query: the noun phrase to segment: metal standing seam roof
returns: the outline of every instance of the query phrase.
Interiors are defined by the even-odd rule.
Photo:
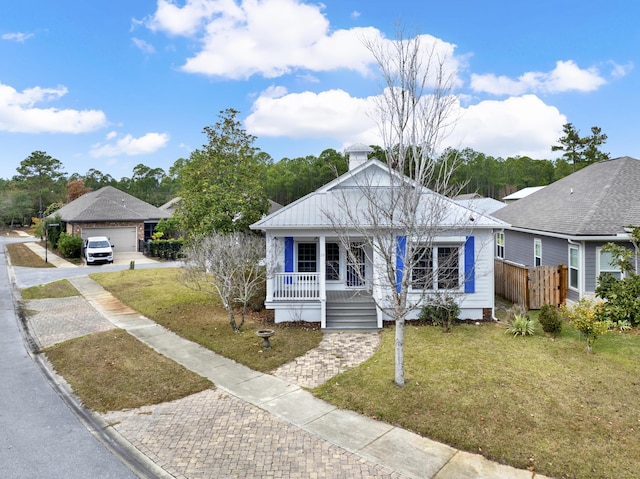
[[[536,186],[534,187],[526,187],[519,190],[513,193],[502,198],[503,201],[515,200],[519,200],[528,196],[546,187],[544,186]]]
[[[544,232],[581,236],[615,235],[624,232],[624,226],[640,225],[640,160],[626,156],[593,164],[557,181],[534,193],[493,213],[494,216],[516,227]]]
[[[490,198],[478,197],[480,198],[470,198],[466,199],[457,197],[458,198],[453,199],[459,204],[473,210],[486,215],[489,214],[506,206],[506,203]]]
[[[95,222],[118,221],[139,221],[158,220],[171,217],[171,213],[160,209],[129,194],[110,186],[106,186],[98,190],[87,193],[69,203],[50,215],[51,217],[59,215],[64,222]]]
[[[357,186],[345,187],[344,184],[350,182],[354,174],[363,174],[367,168],[380,168],[378,160],[370,160],[355,171],[346,173],[337,179],[253,224],[250,228],[259,230],[280,229],[328,229],[334,225],[328,215],[336,215],[339,224],[346,224],[347,216],[345,212],[345,204],[349,204],[352,212],[360,208],[362,212],[367,210],[369,201]],[[483,228],[502,228],[506,226],[502,221],[482,214],[458,204],[454,201],[424,188],[424,205],[423,212],[428,211],[429,207],[437,203],[448,210],[440,226]],[[392,188],[384,185],[376,188],[377,199],[382,202],[391,195]],[[362,213],[361,217],[364,224],[366,215]]]

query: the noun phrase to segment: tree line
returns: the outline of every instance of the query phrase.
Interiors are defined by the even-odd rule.
[[[193,152],[188,159],[180,158],[167,171],[139,164],[134,167],[131,176],[117,179],[92,167],[84,174],[65,174],[62,162],[41,151],[35,151],[16,168],[17,174],[11,179],[0,179],[0,221],[5,225],[28,224],[33,217],[43,217],[85,193],[110,185],[158,207],[179,195],[187,202],[193,200],[191,207],[193,214],[186,225],[192,229],[207,216],[204,211],[223,205],[226,210],[218,214],[218,229],[223,222],[227,230],[236,229],[235,223],[246,226],[246,221],[237,222],[239,214],[247,218],[259,217],[268,209],[267,198],[284,206],[302,197],[347,171],[349,158],[334,149],[326,149],[317,156],[310,155],[276,161],[268,154],[253,147],[254,137],[246,133],[239,124],[236,110],[228,109],[220,113],[221,122],[203,129],[209,142]],[[564,152],[557,160],[533,159],[527,156],[495,157],[470,149],[448,149],[437,160],[443,164],[457,163],[450,180],[460,193],[474,193],[499,200],[523,187],[547,185],[589,164],[610,157],[599,149],[607,138],[598,127],[592,127],[590,136],[582,137],[570,122],[563,127],[564,136],[550,150]],[[241,208],[249,190],[261,198],[251,206]],[[373,152],[370,156],[386,161],[386,152],[380,147],[372,144]],[[247,208],[257,210],[253,216]],[[202,228],[211,229],[212,224]]]

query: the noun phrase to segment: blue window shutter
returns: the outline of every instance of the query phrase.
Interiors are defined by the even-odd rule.
[[[285,244],[284,259],[284,264],[285,272],[295,272],[294,265],[294,237],[284,237]]]
[[[464,254],[464,263],[465,285],[464,289],[465,293],[475,293],[475,264],[474,241],[474,236],[468,236],[465,243]]]
[[[406,236],[397,236],[396,243],[396,284],[397,292],[400,293],[403,276],[404,263],[405,259],[406,251]]]

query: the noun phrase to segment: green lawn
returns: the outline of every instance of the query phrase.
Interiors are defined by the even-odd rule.
[[[26,300],[48,298],[60,298],[80,295],[79,293],[71,283],[68,280],[64,279],[42,285],[35,286],[21,290],[21,297]]]
[[[335,404],[414,431],[422,435],[470,452],[480,453],[493,460],[556,477],[579,478],[637,478],[640,466],[640,337],[636,334],[608,333],[597,342],[593,354],[586,354],[584,345],[570,327],[557,339],[538,334],[532,337],[515,337],[505,333],[502,325],[458,325],[448,335],[436,327],[409,326],[406,331],[405,359],[406,386],[400,389],[393,384],[394,371],[393,356],[394,328],[384,330],[382,345],[376,355],[358,368],[337,376],[314,391],[316,395]]]
[[[606,334],[596,343],[593,353],[587,355],[584,344],[568,324],[558,338],[547,337],[540,331],[531,337],[515,337],[505,333],[504,324],[458,325],[449,334],[436,327],[408,325],[406,330],[405,363],[407,383],[402,389],[393,384],[394,371],[393,358],[394,328],[385,329],[382,334],[382,345],[375,355],[359,367],[338,376],[313,391],[316,395],[341,407],[351,409],[467,451],[482,454],[490,459],[558,478],[636,478],[640,469],[640,336],[637,331]],[[226,314],[213,298],[185,287],[178,269],[136,270],[91,275],[124,302],[149,317],[182,335],[257,370],[269,371],[318,344],[321,334],[296,325],[292,327],[274,325],[262,316],[253,316],[239,335],[231,331]],[[272,351],[263,351],[254,331],[266,327],[276,329]]]
[[[119,299],[142,314],[182,336],[218,353],[258,371],[268,372],[292,360],[317,346],[322,339],[322,335],[315,326],[300,324],[275,324],[267,319],[265,312],[251,314],[240,333],[234,333],[229,323],[229,318],[218,299],[213,296],[190,289],[183,283],[181,270],[176,268],[161,269],[127,270],[116,273],[98,273],[91,276]],[[257,331],[264,328],[275,329],[275,334],[271,339],[272,349],[265,351],[262,347],[263,340],[256,335]]]
[[[123,330],[116,329],[89,335],[60,343],[46,349],[45,353],[59,374],[63,376],[86,407],[101,412],[131,408],[171,401],[214,387],[210,381],[192,372],[175,362],[159,354]]]

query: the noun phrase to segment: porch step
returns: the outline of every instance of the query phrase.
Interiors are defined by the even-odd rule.
[[[362,295],[352,297],[348,298],[332,299],[328,296],[326,314],[326,330],[332,330],[367,331],[378,330],[377,323],[376,307],[373,298]]]
[[[374,320],[346,321],[346,320],[343,321],[339,320],[331,321],[327,320],[325,331],[342,331],[361,332],[378,331],[377,322]]]

